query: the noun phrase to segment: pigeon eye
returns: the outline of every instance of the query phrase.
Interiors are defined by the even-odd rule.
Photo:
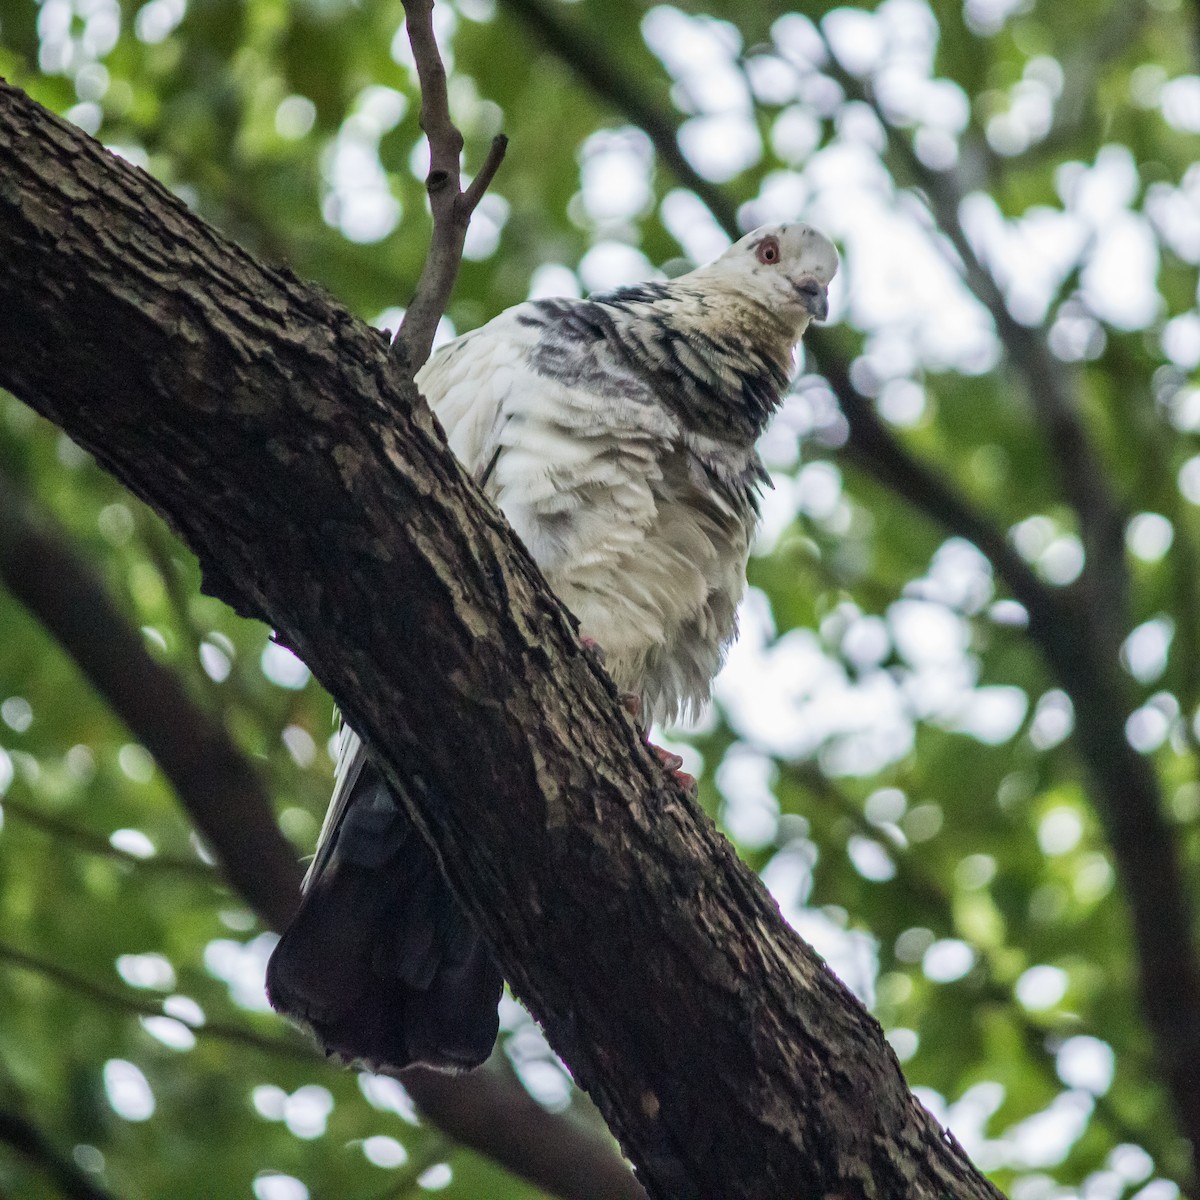
[[[779,262],[781,255],[779,243],[775,237],[766,237],[758,244],[756,255],[759,261],[766,265],[773,265]]]

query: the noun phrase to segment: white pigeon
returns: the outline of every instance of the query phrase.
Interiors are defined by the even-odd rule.
[[[641,284],[586,298],[526,301],[440,349],[417,375],[417,382],[446,433],[451,449],[508,519],[559,596],[579,620],[581,634],[603,650],[605,666],[645,723],[676,720],[703,705],[733,636],[765,472],[754,447],[795,373],[795,349],[810,320],[827,316],[827,289],[839,262],[831,241],[805,224],[778,224],[755,229],[714,261],[674,280]],[[468,1070],[486,1059],[495,1041],[502,978],[419,835],[354,732],[344,730],[335,787],[297,916],[279,943],[267,970],[272,1004],[311,1027],[328,1053],[378,1069],[421,1064],[448,1070]]]

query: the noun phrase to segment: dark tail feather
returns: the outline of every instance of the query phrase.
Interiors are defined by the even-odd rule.
[[[327,834],[333,841],[292,922],[275,949],[267,969],[267,992],[274,1007],[311,1027],[327,1053],[377,1069],[422,1065],[461,1072],[480,1065],[489,1055],[498,1033],[498,1005],[504,982],[481,939],[451,893],[428,846],[413,827],[372,764],[365,763],[339,821]]]

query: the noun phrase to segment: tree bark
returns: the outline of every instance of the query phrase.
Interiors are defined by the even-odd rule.
[[[609,682],[519,543],[458,467],[413,386],[389,370],[386,339],[286,271],[263,266],[198,220],[164,189],[7,85],[0,85],[0,382],[67,432],[169,520],[200,558],[208,590],[269,623],[305,660],[374,748],[511,981],[610,1124],[655,1200],[803,1197],[994,1197],[998,1194],[909,1093],[879,1026],[784,921],[760,882],[645,750]]]

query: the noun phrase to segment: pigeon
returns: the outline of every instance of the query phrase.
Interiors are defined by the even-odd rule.
[[[805,223],[766,225],[743,237],[712,262],[669,281],[647,282],[588,297],[528,300],[440,348],[415,377],[455,455],[510,522],[556,593],[579,621],[581,638],[600,649],[607,669],[642,726],[686,718],[704,705],[732,638],[766,474],[755,445],[792,381],[797,346],[810,321],[828,316],[827,288],[839,265],[833,243]],[[458,1073],[481,1065],[494,1047],[503,979],[482,938],[458,904],[429,847],[355,733],[343,729],[334,790],[298,911],[267,965],[267,990],[274,1007],[310,1028],[328,1055],[375,1070],[397,1071],[415,1064]],[[682,764],[663,753],[668,770]]]

